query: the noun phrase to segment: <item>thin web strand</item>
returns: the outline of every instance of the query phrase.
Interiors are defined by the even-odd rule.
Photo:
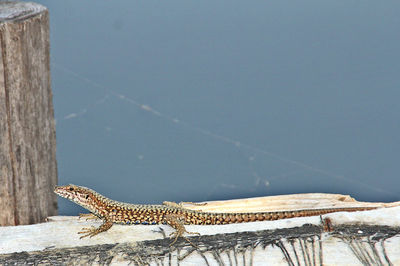
[[[278,155],[278,154],[259,148],[253,146],[223,135],[217,134],[203,128],[195,126],[185,121],[183,121],[177,118],[163,113],[155,109],[148,105],[144,104],[111,89],[103,86],[98,83],[79,74],[65,67],[58,64],[52,63],[53,66],[89,84],[106,92],[143,110],[168,121],[175,124],[179,124],[201,134],[225,143],[233,145],[239,149],[246,149],[250,151],[259,153],[274,159],[294,165],[301,168],[312,172],[319,173],[323,176],[341,180],[364,187],[373,191],[388,195],[398,196],[396,193],[385,190],[385,189],[370,185],[361,181],[350,178],[342,175],[336,174],[320,168],[312,166],[302,162]],[[84,110],[78,113],[84,115],[87,111],[86,107]],[[108,98],[106,94],[105,99],[102,103]]]

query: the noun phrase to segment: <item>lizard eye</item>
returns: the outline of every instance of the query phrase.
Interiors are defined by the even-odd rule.
[[[88,199],[89,197],[88,193],[85,197],[85,199]]]
[[[71,187],[70,186],[69,191],[73,191],[74,189],[75,188]]]

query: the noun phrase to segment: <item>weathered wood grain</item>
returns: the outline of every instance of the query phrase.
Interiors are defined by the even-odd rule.
[[[83,227],[100,226],[101,220],[87,220],[76,217],[57,216],[49,217],[48,222],[34,225],[0,227],[0,264],[18,264],[81,265],[85,264],[104,265],[112,264],[137,265],[400,265],[400,259],[400,209],[399,202],[385,203],[373,203],[359,202],[346,195],[318,194],[298,194],[236,200],[209,202],[202,208],[209,206],[213,209],[219,206],[227,206],[238,211],[246,206],[260,208],[262,202],[276,203],[276,206],[290,207],[294,209],[315,206],[316,200],[327,207],[346,205],[357,206],[365,204],[380,207],[376,210],[353,212],[337,212],[320,216],[302,217],[272,221],[254,222],[223,225],[187,225],[186,230],[193,232],[198,232],[200,236],[187,235],[196,247],[181,238],[170,248],[171,238],[167,237],[174,230],[166,225],[113,225],[111,229],[93,237],[80,239],[78,233]]]
[[[214,265],[399,265],[400,255],[398,248],[400,244],[399,207],[395,207],[357,213],[335,213],[323,216],[332,220],[332,231],[326,231],[319,217],[307,217],[273,221],[238,224],[203,226],[193,226],[189,230],[199,231],[203,235],[190,237],[190,241],[198,247],[193,246],[183,239],[179,239],[177,243],[170,247],[171,240],[159,232],[160,228],[165,229],[165,234],[169,233],[167,226],[145,225],[129,226],[119,225],[102,235],[87,239],[80,239],[76,233],[80,227],[94,224],[75,217],[53,217],[50,223],[15,227],[9,227],[6,233],[0,229],[0,234],[6,243],[0,246],[0,264],[18,265],[22,264],[71,265]],[[1,250],[17,241],[27,243],[33,242],[41,244],[36,249],[31,246],[25,251],[20,250],[13,253],[9,250],[2,254]]]
[[[56,197],[52,191],[57,180],[55,126],[50,77],[49,52],[49,17],[47,9],[39,4],[31,3],[0,2],[0,185],[0,225],[9,225],[30,224],[44,221],[46,217],[56,214],[57,205]]]

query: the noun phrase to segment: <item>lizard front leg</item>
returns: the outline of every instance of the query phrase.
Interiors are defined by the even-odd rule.
[[[78,232],[78,234],[85,234],[80,237],[80,239],[81,239],[85,237],[92,237],[102,232],[104,232],[110,229],[113,224],[111,220],[107,219],[105,219],[103,223],[100,227],[96,228],[92,226],[91,228],[82,228],[82,231]]]
[[[85,218],[87,220],[85,221],[95,219],[100,219],[100,218],[92,213],[80,213],[79,215],[79,219],[81,219]]]

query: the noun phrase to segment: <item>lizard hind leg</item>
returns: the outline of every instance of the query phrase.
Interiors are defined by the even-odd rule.
[[[183,217],[180,216],[176,214],[169,214],[164,217],[167,223],[167,224],[174,228],[176,231],[170,234],[170,237],[174,237],[173,243],[172,241],[170,244],[171,247],[177,241],[178,237],[182,237],[187,241],[193,246],[197,248],[197,246],[192,243],[188,238],[183,235],[183,233],[201,235],[197,232],[188,232],[184,226],[184,222]]]
[[[184,205],[186,204],[196,206],[203,206],[207,205],[207,203],[203,203],[189,202],[181,202],[177,203],[175,202],[165,201],[164,200],[163,205],[175,208],[184,209],[188,209],[194,211],[202,212],[202,210],[200,209],[195,210],[190,208],[187,206]]]

